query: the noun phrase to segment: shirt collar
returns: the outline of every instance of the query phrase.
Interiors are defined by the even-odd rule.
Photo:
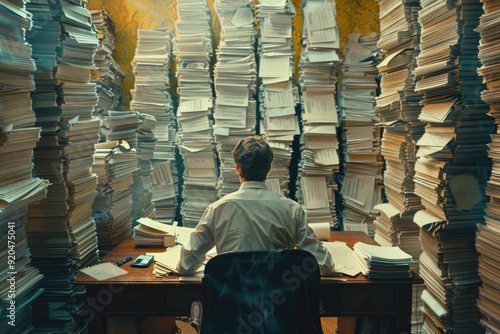
[[[268,189],[265,183],[260,181],[247,181],[240,185],[240,189]]]

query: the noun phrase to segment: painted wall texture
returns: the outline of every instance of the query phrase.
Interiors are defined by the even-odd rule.
[[[130,90],[134,85],[134,78],[131,63],[135,52],[137,35],[136,30],[140,28],[149,29],[168,27],[173,30],[176,18],[176,0],[89,0],[87,9],[98,9],[104,7],[115,23],[115,43],[116,49],[114,55],[115,59],[126,75],[124,83],[124,105],[128,106],[131,99]],[[372,32],[380,33],[378,3],[374,0],[336,0],[337,12],[337,19],[341,40],[341,51],[347,42],[347,36],[352,33],[368,34]],[[298,15],[295,20],[294,42],[296,54],[300,55],[300,34],[302,22],[300,6],[301,0],[292,0],[297,10]],[[215,14],[213,23],[215,38],[218,39],[218,23]],[[208,0],[210,6],[213,6],[214,0]]]

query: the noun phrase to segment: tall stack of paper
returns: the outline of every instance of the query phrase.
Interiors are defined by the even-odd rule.
[[[380,61],[377,43],[379,37],[376,33],[365,36],[354,34],[349,35],[349,41],[344,51],[344,57],[342,63],[342,74],[338,99],[342,124],[342,151],[344,156],[341,171],[338,175],[343,203],[342,222],[343,230],[361,230],[373,237],[374,232],[373,221],[377,212],[375,205],[382,203],[382,160],[380,144],[381,138],[381,130],[375,127],[375,122],[380,119],[373,112],[375,97],[378,86],[376,79],[378,72],[375,65]]]
[[[500,237],[500,195],[499,189],[500,181],[499,177],[500,169],[499,151],[500,136],[498,125],[500,121],[500,87],[497,79],[500,73],[500,54],[499,49],[500,5],[496,1],[482,0],[485,13],[481,16],[479,25],[477,29],[481,37],[479,48],[479,58],[482,65],[478,71],[487,87],[482,93],[482,99],[489,104],[490,109],[489,114],[494,117],[497,128],[497,132],[491,135],[491,140],[488,153],[493,162],[492,172],[485,192],[489,197],[489,202],[486,209],[485,225],[478,225],[479,230],[476,234],[476,249],[479,254],[479,273],[482,283],[479,289],[479,296],[476,302],[482,315],[480,322],[485,329],[486,333],[491,334],[500,332],[500,313],[498,289],[498,281],[500,265],[498,255],[498,241]]]
[[[0,143],[0,157],[2,167],[0,171],[0,238],[4,238],[0,250],[4,260],[0,267],[0,293],[2,297],[0,304],[2,308],[0,324],[8,333],[24,333],[33,331],[31,306],[43,291],[39,283],[43,277],[39,269],[31,265],[31,252],[27,241],[26,226],[28,205],[44,198],[47,186],[43,180],[31,177],[31,161],[32,149],[38,139],[40,129],[27,127],[15,130],[8,130],[0,125],[0,135],[2,139]],[[4,120],[0,113],[0,122]],[[12,171],[12,166],[17,167]]]
[[[92,17],[92,22],[96,28],[98,37],[100,42],[97,48],[94,60],[97,68],[92,72],[92,80],[97,86],[98,102],[95,108],[95,114],[100,115],[104,113],[108,110],[120,110],[122,99],[122,86],[124,75],[112,55],[115,49],[114,43],[115,41],[115,28],[114,23],[105,9],[100,9],[96,10],[90,10]],[[106,141],[102,137],[101,141]]]
[[[130,189],[134,181],[133,176],[138,170],[137,154],[135,149],[130,148],[125,141],[107,141],[95,145],[94,164],[92,169],[98,176],[97,194],[93,202],[92,211],[97,228],[99,251],[101,255],[106,253],[117,245],[131,234],[132,224],[131,214],[132,210],[132,197]]]
[[[472,238],[459,230],[453,231],[430,229],[422,228],[420,238],[423,251],[420,258],[420,275],[426,283],[422,296],[424,319],[423,333],[451,332],[456,333],[485,333],[479,324],[479,316],[473,301],[477,296],[477,273],[469,271],[468,267],[476,267],[478,263],[476,251],[469,245],[474,244],[474,234],[472,233]],[[457,326],[457,330],[449,331]]]
[[[414,213],[422,208],[420,199],[415,193],[415,184],[413,180],[416,156],[416,141],[423,135],[423,124],[418,118],[421,109],[420,102],[422,94],[415,92],[416,79],[413,74],[416,64],[416,57],[419,51],[420,28],[417,22],[420,0],[400,1],[380,0],[379,4],[380,12],[381,36],[378,45],[386,56],[377,66],[381,76],[380,85],[381,91],[376,100],[375,112],[383,121],[377,125],[383,128],[381,152],[385,162],[383,181],[385,194],[390,206],[380,207],[381,214],[375,221],[375,239],[382,244],[398,246],[406,250],[413,250],[409,253],[413,256],[413,269],[418,272],[419,241],[418,236],[418,228],[412,225]],[[423,321],[420,307],[421,303],[419,299],[412,307],[412,333],[419,333]],[[421,286],[414,286],[413,293],[420,298]]]
[[[153,186],[151,176],[153,172],[153,167],[152,160],[154,153],[156,138],[153,131],[156,125],[156,120],[154,116],[137,112],[140,125],[137,131],[137,145],[130,145],[137,150],[139,170],[134,176],[134,183],[131,188],[133,201],[132,208],[132,216],[134,220],[143,217],[147,217],[154,218],[155,212],[155,208],[153,200]]]
[[[71,306],[79,303],[83,288],[77,288],[71,284],[79,268],[98,262],[97,235],[91,209],[97,183],[97,176],[90,171],[93,161],[94,145],[98,139],[99,119],[92,117],[97,98],[95,83],[90,82],[90,71],[96,68],[93,59],[98,40],[91,23],[91,15],[85,7],[72,2],[51,0],[50,2],[39,1],[26,5],[34,18],[34,28],[27,34],[28,40],[33,46],[33,57],[36,61],[37,69],[35,73],[36,90],[32,94],[37,125],[42,127],[41,137],[34,151],[34,164],[33,175],[48,179],[51,184],[48,188],[47,198],[29,207],[27,231],[34,262],[44,275],[42,282],[45,292],[35,303],[33,317],[34,331],[58,332],[67,331],[78,332],[87,325],[76,316],[81,310]]]
[[[306,206],[309,223],[319,223],[332,227],[338,225],[338,220],[335,205],[335,193],[338,189],[335,176],[339,169],[338,145],[336,129],[338,125],[338,118],[335,97],[335,87],[337,80],[335,73],[335,66],[339,60],[337,52],[339,48],[340,42],[336,20],[336,12],[335,1],[306,1],[302,3],[303,17],[302,48],[299,66],[300,71],[298,80],[300,84],[302,101],[301,110],[302,125],[300,141],[301,155],[299,165],[296,197],[299,203]],[[316,203],[316,208],[308,207],[307,203],[316,202],[315,197],[324,200]],[[319,198],[315,196],[321,194]]]
[[[219,198],[239,188],[239,178],[234,169],[234,162],[231,152],[235,145],[241,138],[256,134],[256,87],[257,75],[254,45],[256,37],[256,30],[254,24],[253,1],[247,0],[217,0],[214,4],[220,24],[220,41],[216,53],[217,58],[214,70],[214,79],[216,99],[214,114],[214,133],[217,143],[217,150],[220,161],[220,177],[218,183]]]
[[[35,89],[33,75],[35,64],[32,58],[31,46],[26,42],[25,33],[32,28],[32,15],[26,10],[25,3],[21,2],[0,2],[0,30],[2,37],[0,41],[0,231],[2,262],[0,266],[0,294],[1,298],[0,325],[3,330],[10,333],[26,333],[32,331],[32,303],[44,292],[39,283],[43,276],[38,269],[31,264],[31,252],[27,242],[26,227],[28,205],[45,197],[47,185],[44,180],[31,176],[32,162],[32,153],[40,134],[40,128],[34,127],[35,119],[29,94]]]
[[[177,203],[178,184],[173,182],[177,180],[177,170],[175,166],[176,154],[175,135],[176,129],[175,102],[170,89],[169,80],[171,75],[172,49],[171,45],[172,35],[168,29],[139,29],[137,46],[134,58],[132,63],[135,76],[135,86],[132,92],[131,109],[153,115],[156,120],[156,125],[154,132],[156,140],[152,157],[153,171],[150,176],[156,180],[152,185],[152,200],[155,204],[155,208],[161,207],[160,217],[156,214],[156,218],[171,224],[175,216],[175,207]],[[170,173],[170,177],[164,173]],[[169,182],[165,183],[166,178]]]
[[[256,15],[260,28],[260,36],[258,40],[259,75],[259,133],[265,136],[274,152],[274,159],[271,172],[267,179],[270,184],[279,183],[282,195],[289,196],[288,186],[290,177],[289,172],[292,150],[291,145],[298,132],[298,120],[295,114],[295,106],[299,103],[298,89],[293,83],[293,66],[294,58],[292,38],[292,22],[295,15],[295,6],[288,0],[260,0],[256,6]]]
[[[177,6],[176,35],[173,41],[173,50],[176,57],[179,104],[177,112],[178,122],[177,142],[184,164],[181,213],[183,225],[193,227],[197,224],[207,206],[218,198],[217,193],[218,167],[215,140],[213,136],[213,87],[211,77],[211,66],[213,50],[212,42],[211,15],[206,0],[195,2],[187,0],[177,0]]]
[[[478,56],[479,34],[474,31],[483,12],[480,1],[458,1],[452,4],[444,1],[423,2],[419,17],[422,30],[420,47],[421,51],[417,58],[417,67],[414,72],[417,77],[416,91],[425,95],[421,102],[423,106],[419,119],[426,124],[425,133],[418,141],[417,160],[415,170],[415,193],[420,196],[425,209],[418,212],[413,219],[422,226],[427,222],[437,223],[442,230],[424,240],[439,247],[423,249],[422,259],[431,258],[439,251],[438,259],[433,259],[434,266],[421,267],[420,274],[424,277],[427,292],[447,310],[441,318],[424,299],[424,331],[433,332],[438,328],[455,333],[478,333],[484,330],[479,324],[479,311],[473,300],[477,299],[480,280],[477,270],[478,259],[474,244],[476,224],[484,222],[485,188],[490,171],[491,163],[487,156],[487,145],[494,128],[494,120],[487,115],[488,107],[481,99],[482,79],[476,72],[480,65]],[[421,234],[426,236],[425,231],[421,229]]]
[[[135,79],[135,86],[131,91],[132,95],[131,108],[132,110],[152,115],[156,120],[155,134],[157,138],[154,151],[154,158],[163,160],[170,159],[174,159],[174,139],[172,136],[176,128],[176,121],[174,111],[175,105],[169,84],[169,80],[171,64],[171,32],[167,29],[139,29],[137,33],[138,35],[137,46],[134,58],[132,62]]]

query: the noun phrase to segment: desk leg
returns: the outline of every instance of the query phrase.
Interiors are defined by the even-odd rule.
[[[356,323],[357,318],[355,317],[338,317],[337,320],[337,324],[338,334],[353,334],[355,333]]]

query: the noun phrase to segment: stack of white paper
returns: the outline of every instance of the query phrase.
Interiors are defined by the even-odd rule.
[[[413,212],[408,212],[402,213],[390,203],[383,203],[375,206],[375,208],[381,212],[374,221],[375,233],[373,239],[383,246],[397,246],[407,253],[413,256],[412,270],[418,273],[418,260],[422,251],[419,240],[419,226],[413,222]]]
[[[485,193],[491,197],[486,209],[485,225],[478,225],[479,230],[476,234],[476,249],[479,254],[479,273],[482,283],[479,289],[479,296],[476,302],[482,315],[480,322],[487,334],[500,332],[500,315],[498,305],[498,279],[499,275],[498,240],[500,240],[500,217],[498,213],[500,209],[500,194],[498,186],[500,182],[498,175],[500,170],[499,149],[500,137],[498,132],[490,136],[492,140],[489,146],[489,156],[493,162],[492,172]],[[490,107],[489,114],[494,118],[497,125],[500,121],[500,90],[496,79],[500,73],[499,27],[500,7],[498,3],[484,0],[482,5],[485,12],[481,17],[477,29],[481,37],[479,48],[479,58],[482,65],[477,72],[482,76],[487,88],[482,93],[482,98]]]
[[[442,230],[433,235],[422,236],[422,241],[439,246],[425,246],[421,261],[420,273],[424,278],[427,291],[447,309],[447,315],[438,319],[434,310],[424,303],[424,329],[443,328],[447,331],[479,332],[483,329],[479,324],[479,312],[476,305],[469,301],[477,299],[479,279],[477,271],[477,254],[474,244],[476,225],[484,221],[485,189],[491,164],[487,156],[487,145],[490,141],[490,134],[495,130],[494,121],[488,114],[489,108],[481,98],[483,79],[477,73],[480,63],[478,56],[479,34],[475,31],[482,13],[482,5],[479,1],[451,4],[445,1],[422,2],[418,20],[422,28],[419,55],[414,73],[417,77],[416,91],[424,95],[420,102],[423,106],[419,119],[426,124],[425,133],[417,142],[418,149],[415,170],[415,190],[425,208],[414,217],[416,222],[423,223],[418,217],[423,214],[434,216],[434,222],[440,222]],[[431,263],[423,267],[422,258]],[[436,273],[436,265],[440,270]],[[437,29],[442,33],[436,34]]]
[[[390,206],[381,207],[380,216],[376,218],[375,225],[376,230],[374,238],[382,245],[394,245],[406,250],[415,249],[411,254],[415,257],[419,252],[415,245],[416,241],[414,228],[410,228],[414,213],[422,208],[420,199],[415,193],[415,183],[413,179],[416,154],[416,142],[423,133],[423,125],[418,119],[421,108],[420,102],[422,95],[415,92],[416,77],[412,74],[416,66],[416,58],[419,49],[420,33],[417,20],[420,7],[420,1],[399,1],[379,0],[381,33],[378,45],[386,56],[377,66],[380,73],[380,92],[376,98],[376,105],[374,112],[381,118],[382,122],[378,124],[383,130],[381,152],[385,162],[385,168],[383,176],[384,191]],[[423,321],[421,309],[420,294],[418,292],[416,304],[412,304],[412,333],[420,333]],[[414,262],[413,269],[418,269],[418,263]],[[398,237],[408,235],[408,239]]]
[[[79,294],[72,281],[78,268],[98,262],[97,234],[91,210],[97,184],[97,175],[91,172],[95,144],[98,140],[99,119],[92,116],[97,99],[95,83],[90,82],[90,71],[96,68],[93,59],[98,40],[91,23],[91,15],[84,6],[67,1],[54,2],[39,1],[27,5],[27,9],[33,13],[34,22],[33,29],[26,33],[28,41],[33,45],[33,55],[37,68],[35,75],[36,89],[32,96],[37,125],[42,128],[41,139],[34,151],[34,166],[33,175],[49,180],[51,184],[48,188],[47,198],[29,207],[27,230],[33,261],[44,275],[42,286],[46,291],[36,302],[33,317],[37,330],[47,332],[80,331],[76,316],[79,311],[70,305],[78,305]]]
[[[214,77],[216,100],[214,112],[215,123],[213,129],[217,144],[217,150],[220,161],[220,178],[218,184],[219,198],[239,188],[239,179],[234,169],[234,162],[231,152],[238,140],[256,133],[256,87],[257,75],[254,45],[256,37],[256,30],[254,25],[253,2],[248,0],[217,0],[214,5],[220,24],[220,41],[216,53],[217,58],[214,70]]]
[[[177,73],[179,104],[177,112],[178,122],[177,141],[181,155],[184,160],[184,166],[181,214],[183,225],[192,227],[196,225],[206,207],[217,199],[216,183],[219,175],[213,133],[213,88],[211,76],[212,46],[211,14],[206,1],[177,0],[177,7],[176,34],[173,41],[173,50],[177,63]]]
[[[388,247],[366,244],[358,241],[354,246],[354,258],[359,266],[363,274],[371,278],[407,278],[411,277],[410,265],[412,262],[412,256],[406,253],[397,247],[388,246]]]
[[[32,14],[26,10],[24,3],[16,4],[8,2],[0,4],[0,13],[2,36],[0,54],[0,80],[2,88],[14,87],[22,89],[26,91],[34,90],[33,73],[35,69],[35,65],[31,55],[31,46],[26,42],[24,31],[30,30],[32,25]],[[29,117],[25,120],[18,120],[22,122],[34,123],[32,114],[26,115],[30,108],[18,110]],[[21,116],[8,108],[4,108],[1,113],[12,113],[11,116]],[[15,123],[12,121],[4,121],[4,124]]]
[[[121,70],[112,55],[115,49],[115,28],[114,23],[106,10],[104,8],[90,11],[92,18],[92,22],[96,28],[99,41],[94,58],[97,69],[91,72],[91,80],[96,83],[96,87],[98,96],[98,102],[95,108],[94,115],[101,115],[108,110],[119,110],[122,103],[122,92],[123,80],[125,75]],[[105,138],[101,138],[101,141],[105,141]]]
[[[92,169],[98,176],[98,180],[97,193],[92,206],[92,213],[96,224],[100,254],[105,254],[117,245],[131,234],[132,222],[131,214],[132,206],[132,202],[131,187],[133,183],[133,176],[138,170],[137,155],[135,149],[131,149],[126,142],[110,141],[95,144],[94,163]]]
[[[162,223],[156,220],[148,218],[141,218],[137,220],[138,224],[134,228],[134,245],[137,246],[160,247],[174,246],[175,238],[176,222],[172,225]]]
[[[299,80],[302,96],[302,134],[300,140],[301,155],[299,165],[296,197],[301,204],[305,205],[308,212],[308,219],[310,224],[317,222],[328,223],[330,227],[337,225],[338,221],[335,209],[335,197],[334,192],[338,189],[334,175],[339,169],[337,133],[338,118],[335,97],[335,84],[337,79],[334,73],[334,66],[339,59],[337,53],[340,43],[336,19],[335,1],[307,1],[302,3],[302,8],[304,17],[302,35],[302,50],[299,65]],[[322,194],[322,204],[313,209],[307,205],[318,194]]]
[[[297,87],[293,85],[293,79],[294,58],[292,38],[292,22],[295,15],[294,5],[288,0],[276,1],[260,0],[256,7],[256,14],[260,28],[260,37],[258,41],[259,73],[259,98],[260,126],[259,133],[266,136],[268,141],[274,152],[274,160],[268,180],[276,179],[281,188],[281,193],[288,196],[289,168],[291,157],[291,145],[295,135],[299,134],[298,118],[295,114],[295,107],[299,100]]]
[[[138,37],[137,46],[134,58],[132,62],[135,79],[135,86],[131,91],[132,95],[131,108],[133,110],[146,113],[155,117],[157,124],[155,129],[155,133],[157,140],[154,156],[155,159],[174,159],[174,140],[176,139],[171,137],[171,133],[175,132],[176,124],[176,120],[174,112],[174,102],[172,94],[169,84],[169,78],[171,74],[172,57],[171,44],[172,35],[168,29],[138,29]]]
[[[342,222],[343,230],[359,230],[361,226],[365,232],[371,236],[375,235],[373,223],[376,213],[374,206],[382,202],[382,158],[380,152],[381,130],[375,127],[375,123],[378,119],[373,111],[377,86],[376,77],[378,73],[376,65],[379,61],[379,51],[376,44],[379,38],[377,34],[373,33],[367,36],[356,34],[349,35],[349,41],[345,49],[342,64],[342,76],[340,94],[338,98],[342,123],[342,138],[344,158],[342,172],[339,176],[341,181],[341,192],[343,203]]]
[[[19,311],[21,322],[15,322],[15,329],[20,328],[28,331],[32,330],[31,311],[31,305],[34,299],[38,297],[42,291],[38,283],[43,278],[38,269],[31,265],[31,253],[28,244],[25,226],[27,220],[26,216],[29,204],[45,198],[46,190],[48,183],[41,179],[31,177],[31,162],[32,150],[38,140],[40,129],[32,127],[21,128],[13,130],[1,125],[4,120],[3,115],[0,113],[0,171],[0,237],[5,240],[1,249],[5,260],[0,266],[0,290],[4,293],[3,302],[7,305],[11,305],[11,300],[16,304],[16,321]],[[15,298],[9,292],[10,286],[15,283]],[[3,326],[7,326],[8,317]]]

